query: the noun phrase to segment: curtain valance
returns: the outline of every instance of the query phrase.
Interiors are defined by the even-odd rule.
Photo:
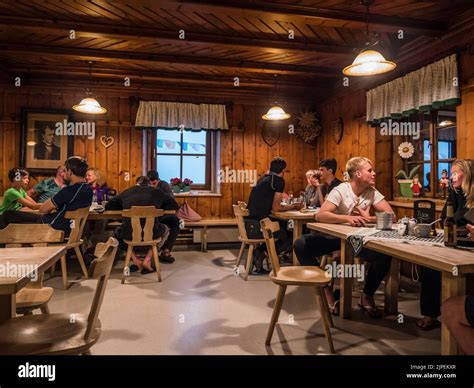
[[[153,128],[176,129],[182,128],[188,130],[224,130],[228,128],[225,105],[217,104],[199,104],[155,101],[140,101],[136,119],[135,126],[141,128]]]
[[[437,109],[443,106],[459,104],[460,98],[456,55],[454,54],[373,89],[366,92],[367,102],[367,122],[376,123],[391,118],[399,118],[403,116],[407,116],[417,111],[428,111],[432,109]]]

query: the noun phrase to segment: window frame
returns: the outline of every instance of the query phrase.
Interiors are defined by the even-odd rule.
[[[180,176],[183,180],[182,174],[183,164],[183,156],[206,156],[206,163],[205,184],[195,184],[191,185],[191,189],[198,190],[211,190],[212,185],[211,178],[212,174],[211,167],[212,169],[212,164],[211,160],[213,156],[213,144],[211,131],[206,131],[206,153],[204,154],[183,153],[182,147],[184,130],[177,129],[175,130],[180,132],[180,153],[158,153],[157,146],[157,130],[168,130],[173,131],[172,129],[160,128],[155,128],[152,132],[151,140],[152,148],[152,168],[158,172],[158,159],[159,155],[174,155],[180,156]]]
[[[441,198],[443,193],[438,193],[437,186],[438,188],[438,163],[446,163],[451,164],[456,159],[457,149],[457,136],[456,139],[456,148],[454,151],[454,155],[452,158],[444,159],[437,159],[438,154],[439,130],[451,127],[457,128],[457,121],[452,125],[448,127],[440,127],[438,124],[438,117],[439,111],[447,110],[447,107],[429,111],[429,136],[430,158],[429,162],[426,160],[413,160],[407,161],[408,171],[410,171],[413,166],[419,165],[430,164],[430,191],[425,191],[424,196],[428,198]],[[417,112],[413,114],[415,117],[411,116],[405,119],[414,121],[416,116],[417,121],[422,124],[422,131],[423,127],[424,115],[428,112]],[[409,136],[403,136],[403,141],[413,142],[412,141]],[[398,155],[395,149],[395,153]]]

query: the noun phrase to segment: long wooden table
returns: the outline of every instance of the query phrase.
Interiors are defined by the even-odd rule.
[[[53,246],[49,247],[19,248],[4,248],[0,249],[0,266],[4,267],[0,274],[0,324],[16,315],[15,294],[20,290],[27,285],[31,278],[33,271],[36,271],[38,276],[43,273],[65,254],[66,250],[66,246]],[[25,271],[13,277],[4,277],[7,275],[15,275],[11,272],[7,272],[7,267],[20,266],[25,266]]]
[[[433,246],[426,246],[394,242],[369,241],[363,247],[392,256],[392,260],[388,280],[385,285],[385,311],[395,315],[398,311],[399,260],[400,259],[434,269],[442,272],[442,301],[454,296],[460,296],[465,294],[466,280],[466,274],[474,272],[474,253],[467,250]],[[341,262],[342,266],[353,264],[353,258],[352,249],[347,240],[348,236],[358,228],[342,224],[308,223],[308,228],[322,233],[341,238]],[[352,309],[352,278],[341,277],[340,282],[341,291],[340,314],[342,318],[350,318]],[[441,354],[458,354],[458,346],[455,339],[444,324],[442,325],[441,334]]]
[[[93,211],[90,211],[87,220],[120,220],[124,218],[122,215],[122,210],[107,210],[101,213]],[[176,210],[166,210],[165,209],[164,214],[176,214]]]
[[[290,210],[292,211],[278,212],[272,212],[273,217],[289,221],[293,221],[293,243],[299,238],[301,237],[302,233],[303,225],[307,223],[315,220],[315,215],[317,212],[313,211],[307,212],[303,212],[296,210]],[[293,253],[293,265],[299,265],[297,258],[295,253]]]

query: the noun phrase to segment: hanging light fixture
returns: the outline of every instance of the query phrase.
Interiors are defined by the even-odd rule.
[[[266,114],[262,115],[262,119],[270,121],[276,121],[288,119],[292,116],[291,115],[285,112],[282,106],[275,101],[273,105],[271,107],[267,112]],[[275,79],[275,100],[276,98],[276,79],[278,75],[276,74],[274,75]]]
[[[94,98],[93,98],[89,88],[86,88],[86,98],[82,99],[79,104],[73,106],[74,110],[82,113],[91,114],[103,114],[107,112],[107,109],[101,106],[99,102]],[[92,73],[91,69],[92,65],[92,61],[89,61],[89,66],[90,86],[92,83]]]
[[[380,52],[372,49],[363,49],[357,56],[351,65],[348,66],[343,69],[343,74],[350,76],[363,76],[380,74],[392,71],[397,66],[394,62],[386,60]],[[367,40],[366,44],[367,46],[371,45],[369,36],[369,7],[375,0],[362,0],[361,4],[367,6],[367,11],[366,34]],[[372,44],[372,46],[376,45],[378,41]]]

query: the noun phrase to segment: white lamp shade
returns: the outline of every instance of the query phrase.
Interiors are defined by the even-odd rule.
[[[351,76],[360,76],[373,75],[385,73],[393,70],[396,66],[395,62],[387,61],[378,51],[372,50],[366,50],[357,55],[357,56],[351,65],[348,66],[343,69],[343,74]]]
[[[89,114],[103,114],[107,112],[107,109],[101,106],[97,100],[93,98],[89,97],[82,99],[80,103],[77,105],[73,105],[73,109],[79,112]]]
[[[285,112],[282,107],[278,106],[279,105],[275,105],[270,108],[266,114],[262,116],[262,119],[267,120],[283,120],[287,119],[291,117],[291,115]]]

